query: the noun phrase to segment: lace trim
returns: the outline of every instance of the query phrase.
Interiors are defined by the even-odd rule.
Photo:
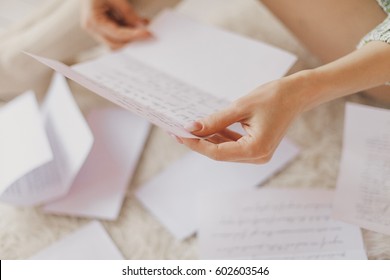
[[[373,30],[364,37],[359,44],[358,47],[359,48],[369,42],[374,41],[382,41],[390,44],[390,16],[388,16],[385,21],[384,21],[380,24]]]
[[[357,47],[359,48],[371,41],[382,41],[387,43],[390,44],[390,15],[389,15],[386,20],[379,25],[373,30],[364,37],[360,42]],[[389,10],[390,8],[390,0],[382,0],[382,2],[386,2],[388,6]],[[389,82],[385,84],[390,86],[390,82]]]
[[[390,13],[390,0],[377,0],[379,4],[384,10],[385,12]]]

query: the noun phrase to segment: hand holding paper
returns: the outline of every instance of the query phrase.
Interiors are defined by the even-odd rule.
[[[290,79],[282,79],[259,87],[250,94],[239,99],[224,109],[193,123],[190,127],[190,132],[197,136],[206,137],[217,134],[209,139],[188,139],[182,138],[183,143],[193,150],[216,160],[227,161],[251,163],[266,163],[271,159],[277,147],[284,136],[290,124],[301,112],[300,100],[295,100],[296,95],[289,99],[290,92],[299,89],[296,85],[289,83]],[[227,128],[235,123],[240,123],[247,133],[242,136]]]
[[[247,93],[260,84],[282,77],[296,60],[294,56],[277,48],[199,23],[169,11],[164,11],[150,24],[150,29],[154,35],[154,39],[131,44],[119,52],[109,54],[97,59],[70,67],[56,61],[32,55],[36,59],[105,98],[135,113],[167,131],[182,137],[197,138],[182,127],[190,122],[206,116],[226,106],[233,100]]]

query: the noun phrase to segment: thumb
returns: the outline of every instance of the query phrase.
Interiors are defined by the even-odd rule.
[[[239,110],[234,106],[232,105],[228,107],[210,115],[204,118],[188,124],[183,128],[197,136],[208,136],[216,133],[221,131],[225,129],[232,124],[238,122],[242,119],[242,115]]]

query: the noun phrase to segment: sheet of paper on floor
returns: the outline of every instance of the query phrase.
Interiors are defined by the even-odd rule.
[[[149,28],[154,33],[154,38],[143,42],[133,43],[121,51],[106,55],[95,60],[76,65],[71,68],[59,62],[36,56],[32,56],[52,68],[96,93],[135,113],[166,130],[179,136],[190,137],[195,137],[183,129],[183,125],[213,112],[228,104],[232,100],[246,94],[261,84],[279,78],[284,75],[296,60],[295,56],[284,51],[260,42],[256,41],[209,26],[202,24],[170,11],[164,11],[153,20]]]
[[[41,109],[42,117],[47,136],[49,140],[53,156],[53,160],[46,163],[40,166],[16,181],[1,195],[0,199],[7,202],[20,205],[35,205],[55,199],[62,196],[67,193],[73,180],[84,162],[93,144],[93,136],[70,91],[64,77],[56,73],[53,79],[44,102]]]
[[[209,190],[240,190],[252,188],[257,184],[262,183],[284,167],[298,155],[299,151],[297,147],[286,139],[280,145],[273,158],[268,164],[259,165],[223,162],[214,161],[203,156],[192,152],[187,155],[183,158],[174,163],[161,173],[139,188],[136,193],[136,196],[142,203],[176,238],[181,239],[188,237],[197,230],[196,210],[197,200],[197,195],[202,192]]]
[[[216,192],[203,194],[199,202],[199,230],[198,237],[200,257],[204,259],[366,259],[361,231],[358,227],[331,219],[333,191],[305,189],[259,189],[257,190],[236,192]]]
[[[339,177],[338,176],[337,188],[334,211],[334,217],[347,222],[352,223],[364,228],[381,233],[390,234],[390,110],[349,103],[346,108],[343,149]]]
[[[129,183],[135,171],[150,129],[150,124],[146,121],[125,110],[121,109],[109,108],[111,109],[102,109],[94,111],[88,116],[87,121],[91,129],[95,139],[94,145],[86,161],[75,180],[68,194],[64,197],[56,201],[45,206],[44,210],[52,213],[91,217],[103,219],[113,220],[117,218]]]
[[[114,243],[102,225],[98,221],[93,221],[46,248],[34,255],[29,259],[38,260],[123,260],[123,256]]]
[[[0,108],[0,188],[0,195],[17,180],[38,167],[52,160],[53,157],[48,139],[44,127],[36,98],[32,92],[28,92],[11,101]]]

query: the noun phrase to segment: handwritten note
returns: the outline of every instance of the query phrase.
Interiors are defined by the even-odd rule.
[[[201,258],[212,259],[366,259],[360,228],[333,220],[330,216],[332,208],[333,191],[313,190],[269,189],[259,189],[250,191],[238,192],[216,192],[201,196],[199,207],[199,233],[198,233]]]
[[[174,163],[161,173],[142,186],[136,191],[136,196],[148,210],[161,221],[161,222],[176,238],[181,239],[188,237],[194,233],[197,229],[196,212],[197,198],[198,194],[210,190],[222,191],[225,190],[241,190],[251,188],[258,184],[262,183],[284,167],[298,155],[299,149],[292,143],[288,140],[284,139],[279,146],[273,158],[268,164],[260,165],[246,164],[226,162],[216,162],[196,153],[190,153]]]
[[[182,137],[195,138],[182,127],[187,123],[209,114],[225,106],[235,99],[249,92],[260,84],[279,78],[285,74],[295,61],[296,57],[280,49],[212,27],[199,23],[171,11],[163,11],[149,26],[154,35],[154,39],[131,44],[123,50],[71,67],[50,59],[32,55],[36,59],[105,98],[144,118],[167,131]]]
[[[344,221],[359,225],[364,228],[383,233],[390,234],[390,110],[383,109],[365,106],[351,103],[347,105],[346,109],[343,151],[339,176],[337,184],[337,195],[335,201],[334,216]]]
[[[183,126],[189,122],[208,115],[221,108],[229,104],[226,100],[218,98],[191,85],[184,83],[177,79],[165,73],[148,66],[124,53],[115,53],[96,60],[72,67],[86,77],[96,82],[107,88],[114,88],[116,93],[121,97],[119,100],[127,108],[132,107],[133,103],[140,104],[141,108],[148,108],[149,117],[159,118],[161,122],[179,127]]]

